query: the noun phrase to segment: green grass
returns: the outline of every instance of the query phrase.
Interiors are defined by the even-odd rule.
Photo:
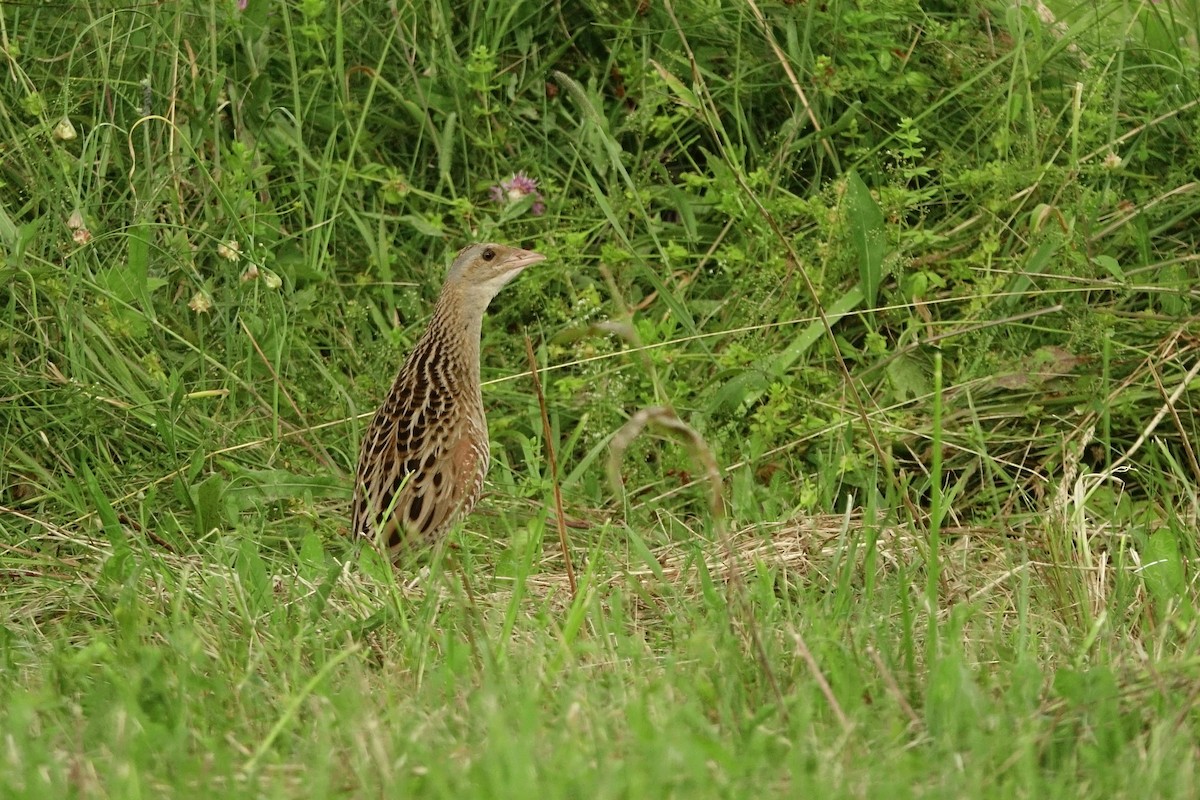
[[[1198,790],[1197,487],[1200,15],[1190,2],[1001,3],[815,2],[340,3],[322,0],[122,4],[0,4],[0,797],[52,797],[1194,797]],[[488,495],[447,547],[398,572],[346,535],[350,476],[362,427],[427,318],[448,258],[466,242],[484,239],[532,245],[550,257],[500,294],[485,321],[483,370],[493,449]],[[539,180],[547,211],[489,200],[489,188],[521,170]],[[539,368],[548,426],[530,379],[526,336]],[[555,511],[555,488],[564,497],[566,556]]]

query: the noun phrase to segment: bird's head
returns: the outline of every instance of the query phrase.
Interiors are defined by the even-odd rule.
[[[452,286],[465,297],[469,297],[485,307],[500,290],[505,285],[524,269],[533,264],[544,260],[545,256],[535,252],[493,243],[479,243],[470,245],[459,252],[449,270],[446,280],[447,289]]]

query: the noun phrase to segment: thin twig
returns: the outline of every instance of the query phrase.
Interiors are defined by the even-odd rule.
[[[800,83],[785,54],[778,44],[768,23],[754,0],[746,0],[761,28],[764,37],[776,56],[804,110],[815,131],[822,132],[822,127]],[[822,145],[827,155],[836,163],[838,159],[829,140],[826,136],[822,141]],[[673,19],[675,14],[667,5]]]
[[[551,428],[546,404],[539,376],[537,361],[530,338],[526,334],[525,341],[531,372],[531,376],[538,402],[544,433],[545,445],[548,458],[556,511],[555,518],[571,594],[573,602],[577,597],[577,584],[569,550],[560,482]]]
[[[151,530],[145,528],[138,522],[125,513],[118,513],[117,518],[120,523],[135,530],[148,538],[156,544],[169,552],[174,553],[178,552],[174,546]]]
[[[872,646],[868,646],[866,650],[882,679],[887,690],[914,726],[921,725],[921,719],[903,693],[892,672],[883,661],[878,651]]]
[[[1167,397],[1166,389],[1163,383],[1157,367],[1151,362],[1149,371],[1159,392],[1168,401],[1164,404],[1169,410],[1176,429],[1180,437],[1180,442],[1186,454],[1194,478],[1200,481],[1200,466],[1194,449],[1192,445],[1190,432],[1186,429],[1180,418],[1174,402]]]
[[[1135,207],[1115,221],[1089,237],[1087,242],[1094,245],[1138,216],[1143,214],[1166,200],[1177,195],[1190,193],[1200,188],[1200,181],[1192,181],[1174,188],[1151,200]]]
[[[1133,128],[1122,135],[1080,158],[1080,163],[1084,163],[1106,152],[1112,152],[1114,147],[1141,133],[1145,130],[1181,113],[1200,103],[1200,98],[1192,100],[1157,117]]]
[[[828,682],[811,652],[807,646],[803,637],[799,631],[793,631],[792,634],[797,652],[805,662],[824,697],[844,731],[848,732],[851,728],[851,724],[841,707]]]
[[[1130,448],[1118,459],[1113,463],[1109,470],[1111,472],[1128,461],[1133,455],[1146,441],[1169,411],[1174,408],[1175,403],[1200,372],[1200,360],[1197,361],[1180,382],[1170,396],[1166,398],[1163,404]]]

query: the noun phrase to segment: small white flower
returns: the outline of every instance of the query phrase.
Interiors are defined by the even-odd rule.
[[[241,255],[240,250],[240,246],[236,240],[231,240],[217,244],[217,253],[221,258],[233,262],[239,261]]]
[[[198,290],[193,296],[187,305],[196,313],[205,313],[211,310],[212,306],[212,301],[204,291]]]
[[[77,138],[77,134],[76,130],[68,118],[64,116],[53,129],[53,136],[60,141],[70,141]]]
[[[1103,160],[1103,166],[1109,170],[1115,170],[1120,168],[1123,163],[1123,159],[1114,152],[1110,151]]]

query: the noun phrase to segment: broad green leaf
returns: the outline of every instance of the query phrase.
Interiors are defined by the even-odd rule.
[[[887,375],[897,400],[902,402],[909,399],[913,399],[927,395],[931,390],[929,378],[927,374],[926,364],[910,355],[901,354],[894,358],[887,366]]]
[[[143,299],[148,275],[150,244],[150,227],[144,223],[131,226],[128,230],[127,243],[127,253],[125,269],[114,268],[114,277],[124,278],[124,291],[119,291],[120,281],[115,281],[109,285],[122,299],[129,301],[136,299]]]
[[[223,477],[218,474],[212,474],[192,490],[196,513],[194,532],[198,537],[202,537],[215,528],[224,527],[226,521],[222,500],[225,485]]]
[[[1164,528],[1156,531],[1148,536],[1142,550],[1142,564],[1140,573],[1148,591],[1160,604],[1184,597],[1187,589],[1184,565],[1177,541],[1173,532]]]
[[[1117,281],[1124,283],[1127,277],[1121,268],[1117,259],[1107,255],[1098,255],[1093,257],[1094,263],[1102,268]]]
[[[827,333],[824,325],[819,318],[810,322],[790,344],[772,360],[769,371],[772,379],[778,379],[790,368],[799,357],[809,350],[815,342]],[[825,315],[830,326],[835,326],[840,319],[850,313],[863,302],[865,295],[861,287],[854,287],[825,308]]]
[[[847,177],[847,219],[852,245],[859,259],[860,280],[864,298],[868,307],[874,307],[882,280],[882,271],[886,242],[883,213],[874,199],[869,189],[856,172],[851,171]]]
[[[700,103],[694,92],[688,88],[685,84],[656,61],[650,58],[649,63],[654,67],[658,74],[667,85],[677,102],[693,111],[699,111],[701,107]]]
[[[266,565],[258,549],[258,543],[251,537],[240,538],[235,568],[241,584],[246,591],[248,600],[255,611],[262,610],[266,601],[271,597],[271,583]]]

